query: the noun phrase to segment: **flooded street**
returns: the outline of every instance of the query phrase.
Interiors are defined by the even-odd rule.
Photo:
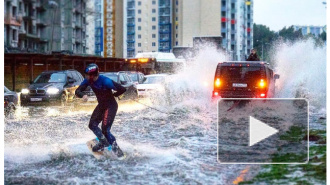
[[[5,184],[158,184],[237,184],[242,181],[251,179],[258,173],[262,165],[254,165],[220,164],[217,160],[217,113],[217,102],[211,100],[215,68],[218,62],[225,59],[224,55],[211,50],[207,50],[196,57],[197,62],[185,71],[173,77],[170,82],[170,90],[154,99],[139,99],[140,103],[136,102],[123,102],[119,104],[119,109],[111,130],[117,139],[119,145],[127,155],[126,159],[122,161],[109,159],[105,160],[96,160],[86,146],[86,142],[96,137],[88,127],[90,117],[95,104],[85,105],[83,109],[72,106],[62,107],[43,106],[19,107],[14,116],[5,119],[4,132],[4,163]],[[309,74],[308,79],[319,79],[320,87],[314,90],[315,83],[308,81],[304,83],[306,78],[291,78],[292,71],[284,70],[287,62],[298,64],[301,60],[293,60],[289,58],[282,57],[281,62],[275,65],[278,69],[278,73],[284,77],[279,81],[277,98],[306,98],[310,101],[309,114],[309,128],[315,130],[325,130],[326,126],[325,95],[325,76],[325,49],[316,49],[322,56],[316,59],[321,64],[317,67],[315,74]],[[312,140],[310,144],[316,144]],[[232,143],[231,139],[228,143]]]
[[[245,169],[247,165],[222,165],[217,162],[217,112],[212,110],[217,105],[202,108],[195,102],[176,106],[174,111],[180,113],[176,115],[168,115],[143,107],[134,101],[120,106],[121,108],[112,127],[112,131],[117,138],[119,144],[127,154],[125,161],[109,160],[98,161],[90,153],[85,144],[89,140],[95,137],[87,127],[91,112],[66,112],[58,107],[49,107],[38,115],[37,113],[31,114],[23,119],[6,119],[5,134],[5,183],[38,183],[49,184],[107,182],[113,182],[117,184],[135,183],[146,184],[153,182],[157,184],[171,184],[175,182],[199,184],[206,184],[216,182],[227,184],[233,182],[241,171]],[[34,111],[35,107],[29,107],[24,110],[28,109],[30,113]],[[124,109],[131,106],[129,111]],[[136,106],[136,111],[131,108]]]

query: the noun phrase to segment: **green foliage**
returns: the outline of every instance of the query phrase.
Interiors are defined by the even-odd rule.
[[[303,37],[301,30],[302,29],[300,29],[296,31],[294,31],[294,27],[292,26],[291,26],[287,28],[285,27],[281,30],[279,32],[279,36],[283,38],[284,40],[295,41],[299,39],[302,39]]]
[[[277,34],[273,31],[270,30],[269,27],[268,27],[264,25],[260,25],[254,24],[253,27],[253,41],[254,45],[253,47],[257,49],[257,54],[260,56],[261,60],[267,60],[267,58],[269,58],[265,51],[267,51],[273,42],[278,38]],[[262,52],[264,52],[264,58],[262,58]]]
[[[306,133],[306,130],[303,130],[303,128],[295,126],[291,126],[289,130],[290,131],[288,131],[284,134],[280,136],[280,140],[285,140],[293,142],[298,142],[302,140]]]
[[[320,39],[325,42],[327,39],[327,37],[326,32],[323,31],[319,36]]]

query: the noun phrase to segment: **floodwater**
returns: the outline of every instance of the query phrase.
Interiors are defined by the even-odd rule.
[[[85,143],[96,136],[87,128],[94,105],[89,105],[87,109],[80,110],[70,107],[19,107],[13,117],[5,119],[4,131],[5,184],[157,184],[234,184],[250,178],[258,172],[259,165],[227,165],[217,163],[217,104],[210,98],[216,63],[226,59],[224,55],[211,49],[206,49],[196,56],[189,69],[177,75],[173,76],[169,82],[172,88],[168,93],[151,99],[141,99],[141,104],[137,102],[124,102],[120,103],[118,112],[111,130],[116,137],[119,145],[127,155],[126,160],[120,161],[114,159],[96,160],[89,151]],[[312,88],[314,84],[308,82],[304,85],[305,78],[294,79],[289,76],[290,71],[286,70],[284,76],[280,71],[276,71],[288,82],[290,82],[290,87],[280,79],[278,97],[291,98],[299,94],[313,102],[310,107],[310,126],[315,129],[326,129],[317,120],[321,117],[325,117],[325,93],[318,96],[306,96],[316,94]],[[316,58],[323,67],[324,71],[316,70],[315,75],[309,75],[308,79],[316,76],[322,86],[326,78],[321,78],[325,71],[325,50],[315,48],[315,52],[324,54],[323,58]],[[284,70],[285,62],[281,62],[276,65],[279,70]],[[302,58],[306,56],[298,56],[297,62]],[[158,110],[150,108],[144,105],[152,106]],[[297,50],[305,49],[298,46]],[[290,58],[291,63],[296,60]],[[322,91],[323,87],[316,90]],[[307,65],[313,65],[309,61]],[[307,43],[296,43],[302,45]],[[286,60],[285,56],[281,61]]]

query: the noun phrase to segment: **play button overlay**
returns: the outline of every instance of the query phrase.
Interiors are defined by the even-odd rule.
[[[305,99],[220,99],[218,103],[218,139],[217,160],[222,164],[304,164],[308,162],[308,128],[308,101]]]
[[[250,121],[249,119],[250,127],[249,139],[250,138],[249,146],[253,146],[254,145],[260,141],[265,139],[274,134],[278,133],[278,130],[274,128],[269,126],[261,121],[250,116]]]

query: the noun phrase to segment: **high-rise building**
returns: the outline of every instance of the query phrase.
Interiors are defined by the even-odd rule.
[[[22,50],[49,53],[53,51],[67,50],[77,54],[81,54],[86,53],[86,1],[90,0],[37,0],[33,1],[17,0],[5,0],[5,46],[18,48]]]
[[[126,11],[125,10],[126,0],[104,0],[103,3],[104,3],[103,8],[104,6],[104,35],[104,57],[123,57],[124,53],[123,53],[125,45],[124,44],[125,35],[124,37],[125,28],[124,25],[125,25],[126,15],[125,16]]]
[[[227,52],[231,54],[233,60],[245,60],[247,56],[252,48],[253,44],[253,0],[221,0],[221,35],[223,39],[223,47]]]
[[[301,29],[302,35],[312,34],[316,36],[318,36],[327,29],[326,28],[325,26],[292,26],[294,27],[294,31],[299,31],[297,30]]]
[[[127,5],[126,44],[127,44],[125,56],[130,57],[134,57],[136,53],[147,52],[165,51],[169,51],[171,47],[170,41],[171,37],[171,27],[170,0],[152,0],[148,1],[138,0],[127,0]]]
[[[220,30],[221,32],[220,23],[220,0],[175,0],[173,6],[173,23],[174,21],[173,30],[173,46],[188,47],[193,47],[193,38],[195,37],[216,36],[220,36]]]
[[[103,40],[103,0],[90,0],[86,2],[86,52],[87,54],[92,55],[103,56],[103,47],[104,49]]]

